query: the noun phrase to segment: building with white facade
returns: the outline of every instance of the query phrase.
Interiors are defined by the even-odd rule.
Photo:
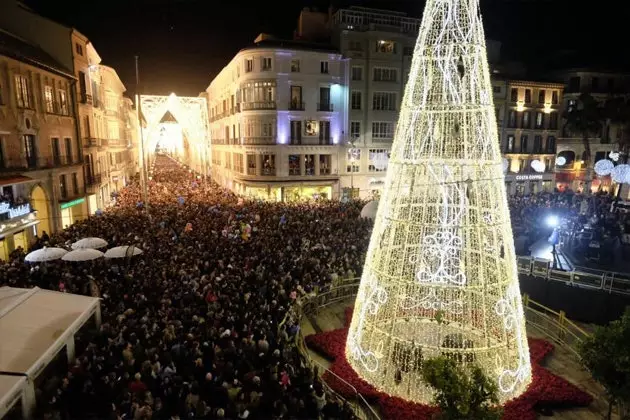
[[[260,35],[254,45],[240,51],[210,84],[207,90],[210,123],[212,175],[216,181],[240,194],[280,201],[319,198],[337,198],[341,195],[340,172],[345,164],[343,143],[347,132],[348,86],[349,70],[348,61],[330,47],[302,42],[278,40],[266,35]]]

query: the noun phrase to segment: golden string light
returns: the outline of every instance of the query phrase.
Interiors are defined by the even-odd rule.
[[[346,346],[346,357],[360,376],[383,392],[417,402],[431,402],[432,390],[422,381],[420,369],[424,360],[444,354],[464,365],[477,364],[499,385],[501,402],[522,394],[532,378],[504,179],[504,163],[500,153],[483,29],[477,0],[427,0],[403,101],[385,182],[366,259]]]

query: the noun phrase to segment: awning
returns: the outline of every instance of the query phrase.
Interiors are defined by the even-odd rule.
[[[0,418],[3,418],[19,400],[22,394],[23,390],[27,383],[27,380],[25,376],[0,375]]]
[[[13,176],[15,177],[1,178],[0,179],[0,186],[11,185],[21,184],[24,183],[34,181],[34,179],[26,176]]]
[[[68,338],[73,336],[99,308],[99,299],[95,298],[40,289],[26,289],[4,287],[0,289],[0,357],[0,371],[17,375],[24,374],[34,380],[63,347]]]

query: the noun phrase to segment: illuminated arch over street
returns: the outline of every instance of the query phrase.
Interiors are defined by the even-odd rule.
[[[178,158],[199,173],[207,174],[210,160],[210,148],[208,124],[207,102],[205,97],[179,97],[172,93],[168,96],[148,95],[139,95],[140,111],[144,119],[142,138],[145,156],[149,163],[159,144],[166,148],[171,155]],[[174,124],[173,117],[181,129],[173,129]]]

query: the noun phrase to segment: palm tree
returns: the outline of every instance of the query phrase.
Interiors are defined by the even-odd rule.
[[[582,158],[588,167],[591,160],[591,156],[590,137],[598,135],[601,131],[603,126],[603,110],[595,99],[589,93],[585,93],[580,95],[578,102],[576,107],[566,110],[563,115],[565,122],[563,129],[563,133],[568,129],[571,133],[578,134],[582,137],[584,152]]]
[[[623,97],[616,97],[606,101],[604,105],[604,114],[608,124],[619,126],[620,134],[616,137],[618,137],[619,150],[621,155],[622,161],[619,163],[626,163],[628,159],[628,155],[630,150],[630,132],[629,128],[630,124],[630,102],[626,101]]]

